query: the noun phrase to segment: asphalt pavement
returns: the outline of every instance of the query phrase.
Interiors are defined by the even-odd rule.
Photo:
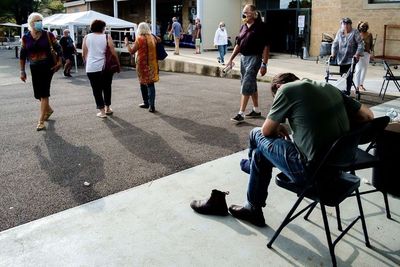
[[[135,70],[127,69],[114,76],[113,85],[112,106],[115,115],[103,120],[96,117],[96,107],[89,82],[82,68],[73,78],[64,78],[61,71],[55,74],[52,82],[50,102],[55,112],[46,125],[48,130],[37,132],[36,127],[39,114],[39,102],[33,98],[33,93],[29,71],[27,84],[20,81],[18,61],[11,50],[0,50],[0,112],[1,116],[0,147],[1,152],[0,169],[1,184],[0,189],[0,230],[4,230],[153,180],[242,150],[247,147],[247,137],[250,130],[254,127],[262,124],[263,119],[249,120],[237,127],[231,123],[230,118],[235,115],[239,107],[239,80],[206,77],[202,76],[161,72],[160,82],[156,84],[156,105],[157,113],[153,114],[138,107],[141,102],[141,96]],[[266,84],[260,88],[261,108],[264,115],[268,111],[271,97]],[[88,182],[91,186],[85,186],[83,182]]]

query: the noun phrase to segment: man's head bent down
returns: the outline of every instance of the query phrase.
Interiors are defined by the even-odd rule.
[[[278,89],[282,84],[284,84],[298,80],[300,79],[295,75],[292,73],[280,73],[276,75],[275,75],[272,80],[271,89],[272,95],[275,96]]]

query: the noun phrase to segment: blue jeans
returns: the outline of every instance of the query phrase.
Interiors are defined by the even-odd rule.
[[[155,97],[156,95],[154,82],[150,84],[140,84],[141,94],[142,92],[143,103],[152,107],[156,106],[155,105]]]
[[[224,57],[226,54],[227,49],[227,45],[218,45],[219,56],[221,63],[224,63]]]
[[[304,183],[306,175],[305,161],[293,142],[280,138],[273,138],[265,137],[261,132],[261,128],[254,128],[250,134],[249,154],[250,164],[250,176],[247,193],[247,200],[250,205],[255,208],[265,207],[268,194],[268,188],[272,174],[272,168],[276,167],[292,180],[295,183]]]

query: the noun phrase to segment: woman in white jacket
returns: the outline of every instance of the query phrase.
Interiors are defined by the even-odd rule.
[[[214,39],[214,44],[218,49],[219,53],[218,62],[224,65],[224,57],[226,53],[227,49],[228,39],[228,35],[225,27],[225,23],[220,21],[218,29],[216,31]]]

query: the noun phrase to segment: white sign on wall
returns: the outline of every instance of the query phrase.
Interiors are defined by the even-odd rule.
[[[298,28],[304,28],[305,26],[305,15],[302,15],[298,16]]]

